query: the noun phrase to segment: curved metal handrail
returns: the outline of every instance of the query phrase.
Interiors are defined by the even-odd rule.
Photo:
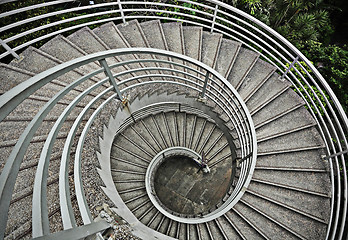
[[[57,66],[33,77],[15,87],[0,97],[0,111],[2,120],[25,99],[38,89],[61,75],[81,66],[97,60],[100,61],[106,58],[122,55],[138,53],[168,56],[194,65],[204,73],[183,64],[175,63],[175,65],[182,67],[184,71],[160,67],[158,71],[170,71],[193,77],[195,81],[183,78],[175,75],[161,74],[150,74],[152,76],[166,76],[167,78],[178,79],[185,82],[158,81],[140,82],[126,87],[121,92],[147,84],[162,83],[171,83],[184,86],[193,89],[206,92],[206,96],[217,104],[229,117],[238,133],[240,142],[248,143],[240,146],[245,148],[242,157],[253,151],[253,157],[247,161],[249,166],[244,178],[240,176],[240,185],[245,187],[249,183],[255,163],[256,153],[256,137],[250,116],[244,103],[232,85],[213,69],[198,61],[182,55],[158,49],[138,48],[131,49],[127,48],[114,50],[88,55]],[[99,69],[73,82],[58,93],[45,105],[28,126],[17,143],[5,165],[4,169],[0,177],[1,181],[1,196],[0,201],[3,210],[8,209],[11,195],[19,169],[19,165],[30,142],[32,137],[44,118],[58,101],[75,87],[106,69]],[[41,193],[40,199],[37,203],[33,203],[33,220],[38,215],[42,226],[33,224],[33,237],[39,237],[49,233],[45,221],[47,217],[44,205],[45,190],[41,190],[46,180],[41,178],[47,176],[48,161],[53,142],[66,117],[81,99],[94,89],[105,84],[106,78],[94,84],[74,99],[61,115],[47,138],[41,157],[35,182],[40,183],[34,189],[35,193]],[[75,227],[72,210],[69,206],[70,192],[67,180],[67,162],[72,140],[83,115],[88,111],[95,101],[99,99],[112,89],[118,92],[116,86],[112,86],[97,96],[86,107],[75,122],[68,136],[63,150],[62,161],[60,171],[60,193],[61,205],[64,229]],[[134,69],[116,74],[114,77],[134,72],[147,71],[147,69]],[[128,84],[136,78],[132,76],[122,81],[118,85]],[[203,78],[187,73],[188,69],[199,73]],[[137,60],[127,61],[124,63],[146,62],[147,60]],[[6,220],[2,219],[0,228],[4,231]],[[138,79],[149,77],[149,74],[137,75]],[[226,103],[227,99],[225,95],[232,96],[234,100]],[[78,201],[81,207],[85,201],[83,196]],[[214,84],[222,87],[223,91],[215,90]],[[90,224],[88,215],[84,220],[85,224]],[[163,60],[154,60],[166,63],[171,63],[171,61]],[[110,67],[118,67],[123,63],[117,63]],[[205,86],[204,82],[209,80],[212,81]],[[96,112],[101,111],[99,106]],[[83,193],[81,190],[79,197]],[[234,119],[237,115],[238,119]]]
[[[331,178],[340,184],[340,175],[343,179],[343,186],[338,185],[331,190],[338,193],[333,195],[332,208],[335,201],[339,204],[335,209],[331,208],[331,214],[327,238],[338,235],[339,240],[343,235],[347,210],[347,180],[345,151],[348,147],[346,136],[348,132],[348,118],[334,93],[319,72],[313,65],[301,52],[282,36],[265,24],[240,10],[217,0],[205,0],[198,2],[191,0],[178,0],[177,3],[188,3],[198,7],[195,9],[170,2],[142,1],[129,1],[119,0],[119,2],[98,4],[62,10],[58,14],[66,13],[81,10],[117,7],[117,9],[107,11],[101,10],[97,13],[87,14],[44,25],[26,32],[16,37],[0,40],[0,42],[7,51],[0,55],[0,59],[10,54],[18,58],[16,51],[44,39],[85,26],[104,23],[108,21],[125,22],[129,19],[159,19],[168,21],[177,21],[206,28],[213,32],[221,33],[226,37],[231,38],[242,43],[247,47],[260,53],[262,57],[275,66],[284,79],[290,81],[297,92],[304,100],[318,125],[319,130],[325,143],[328,159],[331,167],[335,163],[335,169],[331,168]],[[94,16],[102,16],[106,14],[115,14],[120,16],[112,16],[106,19],[96,20],[65,28],[55,32],[40,36],[12,49],[8,45],[13,40],[20,36],[24,37],[31,33],[51,27]],[[0,18],[32,9],[44,7],[40,4],[0,14]],[[5,27],[0,29],[8,30],[13,26],[31,22],[51,16],[53,12]],[[343,198],[343,210],[341,215],[339,205]],[[61,2],[71,2],[71,0],[50,2],[54,4]],[[326,108],[322,105],[320,96],[323,97]],[[342,216],[340,224],[338,222],[338,216]],[[315,90],[310,86],[315,86],[320,95]],[[323,108],[323,115],[319,113]],[[142,9],[138,6],[147,6]],[[319,103],[317,107],[315,100]],[[308,90],[304,88],[308,85]],[[300,90],[304,90],[304,95]],[[339,228],[338,233],[335,228]],[[328,99],[325,94],[329,95]]]

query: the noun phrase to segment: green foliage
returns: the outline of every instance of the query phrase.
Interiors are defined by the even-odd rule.
[[[319,69],[320,72],[329,84],[332,89],[335,93],[342,106],[347,113],[348,111],[348,45],[341,47],[334,45],[325,46],[321,43],[312,41],[306,43],[302,50],[305,55],[314,62],[315,66]]]
[[[320,93],[316,86],[309,86],[302,80],[301,75],[306,78],[308,78],[307,73],[310,74],[313,72],[307,67],[303,61],[298,62],[303,66],[305,67],[306,71],[304,69],[303,70],[299,64],[295,64],[294,68],[291,69],[291,71],[296,77],[300,83],[295,83],[298,89],[298,90],[294,88],[295,93],[296,92],[298,91],[302,93],[309,105],[312,109],[315,114],[319,114],[323,115],[324,113],[323,107],[326,108],[327,104],[324,95]],[[323,92],[325,95],[328,100],[329,98],[328,93],[324,92]],[[298,72],[294,69],[295,67],[298,71]],[[309,95],[308,97],[306,93],[306,91]],[[315,105],[319,111],[316,110]],[[287,67],[289,67],[289,64],[287,64]]]
[[[205,16],[201,14],[198,14],[198,11],[200,11],[208,13],[212,13],[212,10],[208,9],[206,9],[200,6],[193,3],[183,2],[176,0],[172,0],[174,1],[165,1],[166,4],[170,4],[178,7],[165,7],[161,9],[167,12],[156,12],[156,15],[159,16],[177,19],[186,19],[188,18],[181,15],[180,14],[180,13],[187,14],[193,17],[198,16],[202,18],[205,18]],[[190,0],[193,2],[197,2],[197,0]],[[189,9],[184,9],[181,7],[187,8]]]
[[[334,8],[325,4],[323,0],[266,0],[262,1],[258,0],[225,0],[234,6],[247,12],[268,25],[277,31],[296,46],[305,56],[313,62],[335,93],[346,112],[348,112],[348,46],[341,47],[333,45],[328,45],[331,36],[334,31],[330,21],[329,10]]]
[[[226,1],[241,9],[251,14],[277,31],[293,43],[296,44],[311,40],[327,42],[330,36],[333,32],[331,25],[328,11],[326,10],[326,6],[323,2],[323,0],[274,0],[239,0],[235,1]]]

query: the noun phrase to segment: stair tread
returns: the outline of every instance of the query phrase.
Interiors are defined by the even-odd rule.
[[[246,104],[250,112],[253,112],[260,108],[261,106],[269,101],[287,88],[291,85],[288,81],[283,81],[279,80],[279,75],[276,73],[274,73],[246,102]]]
[[[152,21],[148,21],[140,23],[140,25],[146,38],[149,47],[154,48],[166,50],[168,49],[168,47],[164,37],[163,30],[161,24],[159,20],[150,20]]]
[[[88,27],[84,27],[68,36],[67,39],[73,43],[87,53],[92,53],[109,50],[108,49],[108,48],[100,39],[95,37],[95,36],[92,32]]]
[[[265,217],[255,211],[244,204],[239,202],[235,206],[235,207],[238,211],[242,212],[244,216],[264,234],[270,239],[297,239],[297,238],[287,231],[274,223]],[[246,195],[247,194],[243,194],[243,199],[245,198],[244,195]]]
[[[201,54],[202,34],[202,28],[200,27],[192,27],[185,26],[183,29],[184,42],[185,50],[185,54],[190,57],[197,60],[201,60]]]
[[[324,155],[324,151],[320,150],[311,150],[309,151],[303,151],[288,153],[278,154],[263,156],[258,156],[257,166],[281,167],[287,167],[313,169],[328,169],[328,163],[322,160],[320,156]]]
[[[107,45],[110,49],[125,48],[129,47],[129,46],[128,42],[127,42],[119,31],[115,24],[113,22],[109,22],[105,24],[104,24],[97,28],[93,29],[93,32]]]
[[[229,75],[232,69],[232,67],[235,61],[239,51],[241,44],[235,41],[223,38],[222,39],[221,44],[216,63],[215,70],[220,73],[223,77],[227,78]]]
[[[260,59],[258,59],[253,67],[246,77],[245,77],[238,90],[239,93],[243,100],[244,99],[245,99],[256,89],[267,80],[276,69],[274,66]]]
[[[330,216],[328,209],[330,209],[330,199],[314,195],[310,195],[305,193],[299,192],[292,190],[281,188],[260,183],[256,182],[252,182],[248,187],[248,191],[251,190],[251,191],[271,199],[286,205],[287,206],[297,209],[302,212],[316,217],[324,221],[324,222],[328,222]]]
[[[132,20],[128,22],[127,23],[126,25],[122,24],[118,24],[117,26],[118,30],[122,33],[123,36],[127,41],[131,47],[149,47],[145,39],[140,26],[137,20]]]
[[[239,215],[240,214],[241,214],[238,209],[236,212],[236,208],[231,209],[226,215],[233,223],[238,230],[245,236],[247,236],[248,239],[261,239],[262,237],[252,226]]]
[[[184,50],[183,41],[183,35],[182,24],[179,22],[172,22],[168,23],[163,23],[162,26],[164,34],[166,38],[166,41],[168,46],[168,50],[174,52],[182,54],[185,54]]]
[[[159,20],[152,20],[150,21],[142,22],[140,25],[141,27],[147,42],[147,45],[152,48],[160,49],[164,50],[168,50],[168,47],[162,26]],[[159,66],[166,68],[173,68],[173,66],[169,64],[160,63]],[[165,60],[169,61],[170,59],[169,57],[163,56],[156,56],[157,59]],[[173,74],[172,72],[164,71],[165,74]]]
[[[29,79],[29,78],[34,76],[35,74],[31,72],[2,63],[0,63],[0,94],[2,94],[16,86],[21,83]]]
[[[275,121],[273,121],[261,127],[256,130],[256,134],[258,139],[263,139],[278,133],[281,133],[289,131],[300,128],[300,127],[313,125],[315,123],[313,118],[304,107],[295,110],[279,118]]]
[[[77,46],[66,38],[61,35],[58,35],[58,36],[54,38],[42,46],[41,45],[40,50],[52,56],[54,56],[64,62],[66,62],[83,56],[89,54]],[[85,74],[96,70],[100,67],[98,65],[94,63],[89,63],[91,64],[84,65],[78,68]]]
[[[329,177],[327,173],[317,173],[305,172],[285,171],[263,170],[255,170],[253,176],[257,179],[263,180],[271,182],[283,184],[297,188],[303,189],[324,194],[325,195],[330,192],[330,182]]]
[[[62,62],[58,59],[40,50],[33,47],[30,47],[20,54],[24,57],[20,62],[12,61],[9,65],[19,68],[21,68],[32,73],[37,74],[56,66]],[[56,86],[58,85],[53,83],[57,80],[61,82],[66,85],[71,83],[72,81],[80,78],[82,76],[78,72],[74,71],[69,71],[51,82],[45,85],[41,91],[39,88],[38,92],[41,94],[50,98],[54,96],[63,86]],[[67,98],[72,99],[77,95],[77,92],[71,91],[66,96]],[[86,81],[80,85],[84,87],[91,83],[91,81]]]
[[[202,38],[202,45],[201,62],[202,62],[210,67],[215,68],[217,56],[218,56],[219,50],[221,44],[222,34],[214,33],[210,33],[203,31]]]
[[[116,26],[124,38],[128,43],[130,47],[137,47],[146,48],[150,47],[145,35],[138,21],[136,20],[132,20],[128,22],[126,23],[128,24],[119,24]],[[139,55],[140,54],[136,55],[141,59],[155,59],[155,56],[153,56],[149,54],[143,54]],[[148,67],[157,67],[158,65],[159,64],[153,63],[147,63],[149,62],[142,64]],[[158,71],[149,71],[152,73],[158,73]]]
[[[243,200],[248,203],[255,207],[274,220],[279,222],[301,236],[311,239],[323,239],[326,235],[326,224],[314,221],[293,211],[291,211],[280,206],[274,204],[268,201],[259,198],[250,194],[246,194],[243,196]],[[266,229],[264,226],[262,229]]]
[[[268,152],[284,150],[289,149],[293,149],[307,147],[318,146],[323,145],[323,142],[317,130],[312,127],[312,128],[305,129],[282,136],[273,138],[266,141],[261,141],[263,142],[258,143],[258,151],[261,152]]]
[[[233,66],[232,70],[227,79],[236,89],[252,68],[259,56],[259,54],[252,51],[244,48],[242,47],[239,51],[239,52]]]
[[[265,106],[259,111],[252,115],[252,118],[254,122],[256,129],[258,129],[260,124],[262,124],[270,119],[291,109],[299,105],[303,104],[303,100],[290,89],[289,89],[274,100]]]

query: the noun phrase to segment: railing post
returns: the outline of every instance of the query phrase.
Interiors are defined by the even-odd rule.
[[[100,62],[100,63],[104,69],[104,72],[107,77],[109,77],[109,80],[112,85],[113,85],[114,89],[117,94],[117,98],[120,100],[122,100],[122,95],[119,89],[115,79],[111,72],[111,71],[105,59],[102,59],[98,61]]]
[[[278,78],[283,81],[285,77],[294,66],[298,61],[299,60],[299,56],[297,56],[294,60],[289,66],[286,70],[281,77]]]
[[[339,152],[328,156],[324,156],[323,159],[326,160],[330,160],[328,159],[333,158],[338,156],[343,155],[348,153],[348,150],[346,150]]]
[[[123,10],[122,5],[120,0],[117,0],[118,5],[120,10],[122,20],[125,25],[126,23],[126,22]]]
[[[211,28],[211,31],[210,32],[212,33],[214,29],[214,27],[216,20],[217,13],[218,7],[218,5],[216,5],[215,8],[213,20]]]
[[[210,74],[209,70],[208,72],[207,70],[204,83],[202,91],[200,95],[199,100],[203,100],[205,99],[205,95],[208,82]]]
[[[4,50],[6,50],[17,59],[19,60],[20,58],[18,54],[11,48],[1,39],[0,40],[1,45],[6,49]]]
[[[238,165],[239,165],[247,159],[251,157],[252,157],[253,152],[250,152],[248,155],[242,158],[238,158],[234,159],[236,160]]]

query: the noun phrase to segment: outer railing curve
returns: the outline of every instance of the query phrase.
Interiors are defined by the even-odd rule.
[[[347,211],[347,180],[346,157],[348,146],[347,138],[348,130],[348,119],[336,96],[320,73],[304,55],[286,39],[264,23],[238,9],[216,0],[205,0],[197,2],[192,0],[162,1],[129,1],[119,0],[114,2],[74,7],[67,9],[53,10],[44,14],[4,26],[0,28],[0,42],[4,49],[0,57],[2,59],[10,55],[19,59],[18,53],[26,47],[59,34],[63,34],[75,29],[111,21],[118,23],[125,23],[132,19],[144,20],[151,19],[159,19],[163,21],[179,21],[189,25],[201,26],[210,31],[221,33],[226,37],[241,42],[243,46],[260,53],[261,57],[276,67],[282,78],[280,79],[289,81],[298,94],[303,98],[318,125],[318,129],[324,140],[327,154],[325,158],[330,164],[332,191],[331,215],[327,234],[327,238],[335,238],[342,239],[346,226],[345,226]],[[30,10],[37,9],[47,6],[56,6],[62,3],[72,2],[72,0],[59,0],[27,7],[0,14],[0,18],[4,18]],[[9,32],[16,27],[41,21],[40,26],[9,37],[3,37]],[[45,24],[42,21],[53,15],[60,15],[84,10],[87,13]],[[49,31],[34,38],[28,37],[33,33],[59,26],[64,24],[71,24],[58,30]],[[95,19],[75,25],[71,25],[72,22],[95,17],[105,17],[101,19]],[[14,47],[13,42],[21,40],[20,44]],[[25,36],[29,40],[23,40]],[[91,10],[96,11],[90,14]]]

